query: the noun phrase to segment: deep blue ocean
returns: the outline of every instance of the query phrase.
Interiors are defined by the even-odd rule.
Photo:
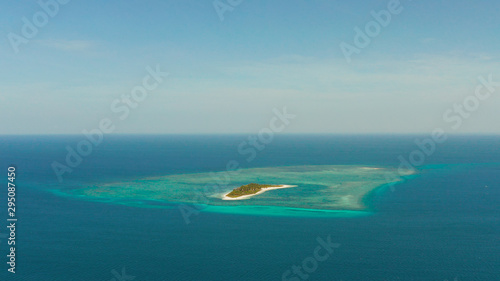
[[[373,281],[419,280],[438,281],[500,280],[500,136],[454,136],[436,148],[419,168],[419,176],[389,188],[378,188],[365,199],[373,215],[354,217],[319,218],[310,217],[241,215],[201,212],[187,225],[177,208],[162,208],[134,207],[60,196],[50,191],[74,186],[173,174],[224,171],[229,160],[238,160],[243,168],[301,165],[343,165],[350,164],[399,166],[399,155],[406,157],[417,148],[413,140],[427,138],[419,135],[350,135],[279,135],[249,163],[238,152],[238,145],[248,139],[246,135],[220,136],[118,136],[109,136],[70,173],[65,174],[62,184],[58,181],[51,167],[53,161],[64,161],[67,145],[74,146],[83,136],[0,136],[0,162],[4,177],[0,177],[0,250],[0,280],[66,281],[71,280],[138,280],[204,280],[282,280],[283,273],[312,256],[320,237],[341,244],[305,278],[290,275],[290,280]],[[18,221],[16,225],[16,274],[7,272],[7,167],[16,166],[16,210]]]

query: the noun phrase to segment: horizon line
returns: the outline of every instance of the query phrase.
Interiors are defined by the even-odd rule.
[[[391,133],[385,132],[348,133],[328,133],[320,132],[322,133],[299,132],[297,133],[277,133],[274,135],[289,136],[296,136],[300,135],[305,136],[307,135],[312,136],[412,136],[431,135],[432,132]],[[259,133],[251,132],[246,133],[113,133],[103,134],[106,136],[227,136],[254,135]],[[81,136],[83,133],[51,133],[47,134],[0,134],[0,137],[19,136]],[[446,133],[446,135],[453,136],[500,136],[500,132],[496,133],[477,132],[465,133],[455,133]]]

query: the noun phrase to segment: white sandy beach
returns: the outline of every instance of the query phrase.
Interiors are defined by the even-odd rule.
[[[226,196],[231,192],[231,191],[223,195],[222,200],[242,200],[247,199],[251,197],[265,192],[270,190],[286,188],[296,187],[296,185],[281,185],[279,186],[275,186],[266,188],[262,188],[261,190],[254,194],[245,195],[235,198]]]

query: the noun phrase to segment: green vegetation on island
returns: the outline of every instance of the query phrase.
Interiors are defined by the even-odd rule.
[[[226,195],[228,197],[235,198],[246,195],[250,195],[255,194],[262,190],[263,188],[276,187],[278,186],[276,185],[262,184],[253,183],[249,183],[251,184],[244,185],[235,189]]]

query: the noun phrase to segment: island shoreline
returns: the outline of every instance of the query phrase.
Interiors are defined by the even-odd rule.
[[[275,186],[264,188],[253,194],[245,195],[237,197],[228,197],[227,195],[233,191],[231,191],[226,193],[222,196],[222,200],[243,200],[248,199],[256,195],[258,195],[270,190],[281,189],[286,188],[297,187],[297,185],[277,185],[279,186]]]

